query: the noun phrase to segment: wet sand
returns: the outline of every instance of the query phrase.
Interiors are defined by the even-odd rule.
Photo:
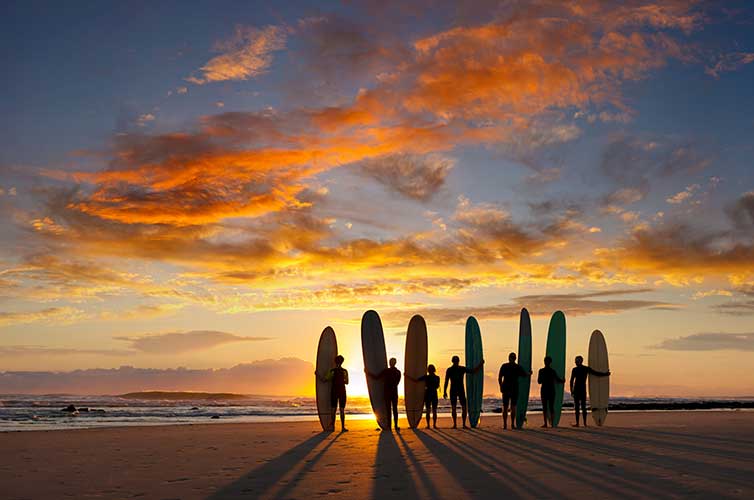
[[[174,426],[12,433],[0,434],[0,491],[3,499],[111,498],[115,499],[284,498],[487,498],[618,497],[627,498],[708,496],[742,498],[754,498],[754,412],[725,412],[655,412],[610,414],[607,428],[571,428],[572,414],[564,415],[561,429],[540,430],[541,417],[531,416],[532,429],[502,433],[500,417],[484,417],[480,430],[451,430],[447,417],[440,420],[441,429],[415,432],[406,428],[399,433],[379,433],[371,421],[352,421],[350,433],[320,433],[316,422]]]

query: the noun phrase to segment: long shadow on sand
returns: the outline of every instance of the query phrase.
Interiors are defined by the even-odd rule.
[[[371,498],[378,499],[399,497],[403,500],[415,499],[419,498],[408,473],[406,472],[404,458],[393,433],[389,431],[382,431],[379,435],[374,467],[374,478]]]
[[[696,461],[684,450],[668,450],[668,454],[658,454],[635,448],[628,443],[616,443],[608,441],[607,436],[576,436],[569,432],[546,432],[532,431],[527,433],[527,443],[517,443],[490,432],[486,438],[501,445],[520,447],[522,452],[535,453],[546,453],[551,463],[575,474],[582,470],[584,475],[591,475],[594,479],[602,481],[603,487],[622,486],[629,491],[640,493],[644,496],[665,496],[671,491],[682,496],[689,486],[688,476],[700,477],[719,485],[714,489],[719,492],[732,486],[743,488],[749,487],[749,482],[745,478],[746,471],[715,464]],[[648,466],[656,467],[661,475],[634,473],[629,477],[620,474],[620,468],[605,473],[605,460],[611,457],[619,457],[623,460],[636,462]],[[591,453],[599,455],[604,459],[599,461],[587,459]],[[690,494],[700,492],[691,490]]]
[[[302,462],[309,453],[319,444],[333,434],[322,432],[291,448],[265,464],[253,469],[233,483],[222,488],[208,498],[214,500],[244,497],[251,498],[257,498],[265,493],[271,488],[280,482],[285,475],[290,472],[290,465]]]
[[[440,498],[440,495],[421,461],[418,459],[413,451],[404,439],[402,435],[398,432],[397,437],[403,448],[405,456],[415,472],[421,487],[423,488],[425,495],[431,498]],[[420,431],[411,431],[417,433]]]
[[[511,469],[503,470],[491,461],[486,459],[480,454],[466,452],[470,447],[462,445],[458,447],[451,445],[451,438],[446,437],[444,432],[439,433],[417,433],[418,437],[435,458],[443,463],[448,471],[469,496],[481,495],[485,491],[505,492],[514,496],[521,496],[525,494],[536,497],[558,497],[561,493],[547,485],[532,478],[518,479]],[[480,467],[483,471],[480,475]]]
[[[487,430],[478,430],[476,434],[477,438],[504,451],[505,455],[519,457],[534,464],[543,470],[549,471],[553,478],[560,476],[591,485],[599,484],[599,488],[603,493],[617,498],[626,495],[627,492],[648,497],[662,496],[660,491],[647,487],[638,477],[630,481],[614,471],[606,470],[608,464],[589,459],[587,454],[575,455],[559,447],[544,446],[540,443],[533,444],[530,436],[538,431],[521,431],[514,436],[504,437]],[[527,436],[527,441],[521,441],[519,436]]]

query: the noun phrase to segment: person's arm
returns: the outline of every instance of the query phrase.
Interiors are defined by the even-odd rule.
[[[574,383],[576,376],[576,369],[574,368],[571,373],[570,381],[569,386],[570,384],[570,392],[573,393],[574,387]]]
[[[315,370],[315,372],[314,373],[318,380],[322,382],[327,382],[331,379],[330,372],[328,372],[328,373],[325,377],[321,376],[321,374]]]
[[[400,370],[397,370],[398,375],[397,378],[396,383],[396,387],[400,382],[401,378],[401,374]]]
[[[477,373],[483,366],[485,362],[483,359],[482,359],[480,363],[471,370],[467,369],[470,373]]]
[[[445,381],[444,380],[443,398],[446,399],[447,399],[447,389],[449,381],[449,377],[448,370],[446,370]]]
[[[610,373],[609,369],[607,372],[602,372],[595,370],[590,367],[588,367],[588,372],[597,376],[602,377],[606,376],[610,376]]]
[[[521,365],[517,365],[519,370],[519,377],[524,377],[528,376],[532,374],[532,372],[530,369],[528,373],[526,371]]]
[[[561,378],[557,373],[556,371],[555,373],[554,371],[556,380],[560,383],[565,383],[565,378]]]
[[[348,371],[344,369],[344,384],[349,384],[349,380]]]
[[[498,382],[501,392],[502,392],[503,371],[503,365],[501,365],[498,376]]]
[[[537,382],[541,385],[543,383],[542,378],[542,371],[541,369],[538,373],[538,377]]]

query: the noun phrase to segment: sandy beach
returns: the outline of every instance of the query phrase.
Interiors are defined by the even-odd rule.
[[[672,497],[705,496],[751,498],[754,494],[754,412],[651,412],[610,414],[607,428],[571,428],[572,415],[563,417],[564,428],[539,430],[540,418],[532,415],[530,430],[502,433],[500,418],[485,417],[479,430],[451,430],[447,417],[440,420],[441,429],[415,432],[406,428],[399,433],[379,433],[371,421],[352,421],[350,433],[321,433],[316,422],[174,426],[7,433],[0,435],[0,490],[5,499],[100,498],[198,499],[203,498],[374,498],[573,497]]]

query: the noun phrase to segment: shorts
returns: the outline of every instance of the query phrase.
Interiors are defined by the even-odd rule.
[[[424,403],[427,408],[431,408],[436,410],[438,405],[438,397],[436,393],[434,395],[430,394],[429,395],[425,395]]]
[[[450,397],[452,405],[455,406],[459,400],[461,407],[466,407],[467,402],[465,392],[464,390],[457,391],[451,390]]]
[[[585,401],[586,399],[586,391],[583,391],[577,390],[572,392],[572,398],[575,400],[581,401]]]
[[[346,395],[345,391],[341,392],[335,392],[331,393],[331,408],[335,409],[339,406],[340,408],[344,409],[346,405]]]
[[[503,392],[502,397],[504,406],[510,405],[508,404],[516,405],[518,398],[518,391],[516,390],[512,390],[514,391]]]

